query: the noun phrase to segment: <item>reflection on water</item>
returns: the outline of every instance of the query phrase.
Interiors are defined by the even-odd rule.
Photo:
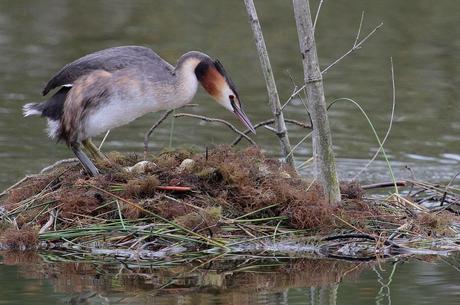
[[[90,1],[52,0],[24,1],[1,0],[0,5],[0,155],[0,189],[26,173],[35,172],[44,166],[72,154],[62,145],[54,145],[43,132],[46,123],[38,118],[22,119],[20,106],[27,102],[40,100],[41,87],[62,65],[88,52],[116,45],[138,44],[150,46],[171,63],[187,50],[198,49],[220,58],[239,87],[248,113],[254,122],[270,117],[265,89],[242,1],[207,0],[197,1],[100,0]],[[419,172],[419,179],[431,178],[434,171],[445,182],[458,171],[460,161],[458,157],[460,126],[458,119],[460,52],[460,30],[457,13],[460,9],[460,1],[448,0],[433,6],[431,0],[345,1],[327,1],[322,10],[317,29],[320,60],[323,68],[352,46],[362,10],[366,10],[363,35],[383,20],[384,26],[361,49],[330,70],[325,77],[328,102],[340,97],[352,97],[364,105],[381,136],[386,132],[391,106],[391,87],[389,57],[394,57],[397,89],[396,118],[386,149],[392,160],[401,162],[397,167],[408,163]],[[258,1],[258,7],[281,97],[287,99],[293,88],[289,73],[298,84],[302,79],[296,32],[289,1]],[[377,147],[374,137],[362,116],[349,104],[338,104],[331,109],[333,136],[342,176],[346,177],[372,155]],[[173,145],[193,144],[202,149],[207,145],[230,142],[235,137],[226,127],[199,123],[195,119],[185,118],[175,121]],[[149,115],[112,132],[105,150],[141,151],[143,134],[157,116]],[[193,112],[217,116],[238,123],[201,91],[196,100],[201,106]],[[270,154],[278,154],[277,139],[267,131],[260,130],[255,138]],[[171,122],[167,121],[154,135],[153,149],[159,150],[169,144]],[[377,164],[363,180],[388,180],[388,169]],[[304,120],[303,106],[297,101],[286,109],[287,117]],[[296,143],[306,132],[294,126],[291,131],[292,142]],[[309,145],[300,147],[297,155],[300,161],[309,158]],[[404,170],[401,178],[411,176]]]
[[[101,265],[94,263],[45,263],[44,260],[55,260],[59,257],[31,255],[26,256],[4,253],[3,263],[0,267],[0,282],[2,289],[0,296],[0,304],[185,304],[232,304],[239,305],[252,304],[321,305],[356,304],[458,304],[460,281],[458,275],[460,264],[460,257],[454,257],[421,261],[416,260],[381,263],[350,262],[312,259],[260,261],[256,263],[253,259],[230,261],[211,260],[198,266],[188,266],[154,269],[126,264]]]

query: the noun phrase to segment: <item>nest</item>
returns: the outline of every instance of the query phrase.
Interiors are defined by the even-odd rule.
[[[291,168],[274,159],[268,158],[257,148],[252,147],[238,152],[228,146],[219,146],[204,154],[185,149],[164,152],[145,160],[134,154],[109,153],[109,162],[97,164],[103,174],[96,177],[88,177],[77,163],[58,165],[46,173],[29,177],[6,191],[0,199],[0,245],[6,249],[28,249],[45,248],[74,249],[76,245],[90,256],[101,253],[133,259],[170,257],[185,252],[222,250],[231,253],[242,251],[241,243],[251,244],[253,240],[290,241],[319,245],[324,236],[343,236],[342,244],[357,240],[372,241],[372,251],[383,250],[382,245],[394,244],[395,238],[416,239],[436,238],[456,235],[456,215],[445,210],[432,212],[399,194],[377,199],[369,197],[360,185],[355,182],[341,184],[343,200],[341,206],[332,206],[327,203],[318,185],[301,177]],[[454,201],[457,195],[449,189],[447,199]],[[334,249],[341,249],[334,238]],[[250,247],[244,251],[258,251]],[[430,188],[424,186],[427,196]],[[381,253],[387,256],[388,249]]]

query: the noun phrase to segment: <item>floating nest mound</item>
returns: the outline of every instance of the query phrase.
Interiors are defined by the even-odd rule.
[[[407,253],[408,245],[426,245],[427,240],[444,238],[443,247],[455,247],[455,238],[458,234],[457,217],[454,212],[443,209],[433,212],[415,202],[415,198],[397,193],[386,197],[372,198],[356,183],[343,183],[341,187],[343,195],[342,205],[335,207],[327,205],[317,184],[297,175],[295,171],[274,159],[268,158],[255,146],[239,152],[228,146],[219,146],[202,154],[184,149],[163,152],[146,160],[135,154],[109,153],[107,162],[97,164],[103,174],[97,177],[88,177],[77,163],[61,163],[40,174],[27,177],[3,193],[0,199],[0,246],[4,249],[47,249],[70,250],[89,255],[117,256],[127,259],[156,259],[194,253],[222,253],[235,254],[271,251],[271,253],[313,253],[329,256],[361,257],[365,256],[390,255],[395,251]],[[445,202],[458,202],[456,193],[446,188],[444,194],[438,192]],[[423,189],[415,195],[420,197],[422,193],[433,198],[433,186],[417,186]]]

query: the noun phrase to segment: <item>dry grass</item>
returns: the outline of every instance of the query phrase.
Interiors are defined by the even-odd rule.
[[[0,235],[0,243],[1,247],[0,248],[4,248],[10,250],[19,250],[23,251],[28,250],[32,250],[36,249],[39,241],[37,231],[31,228],[22,228],[18,230],[14,228],[10,228],[3,231]]]
[[[421,234],[435,237],[448,236],[453,236],[454,232],[449,228],[450,224],[454,221],[454,217],[449,212],[433,213],[424,212],[419,214],[415,220],[415,226],[417,231]]]
[[[219,146],[206,153],[195,153],[185,149],[164,152],[152,158],[142,172],[130,172],[122,168],[134,166],[141,159],[136,155],[109,154],[110,161],[98,165],[104,174],[93,178],[82,174],[79,166],[63,165],[47,175],[34,177],[10,190],[6,196],[0,199],[0,206],[5,212],[4,225],[14,221],[20,228],[41,227],[53,220],[52,230],[73,232],[74,242],[88,242],[87,231],[105,241],[108,231],[127,235],[120,240],[131,240],[135,246],[137,238],[141,238],[136,228],[151,224],[187,235],[185,239],[217,245],[222,243],[211,241],[209,237],[241,238],[276,234],[278,228],[291,231],[308,230],[313,234],[336,234],[342,232],[360,232],[374,236],[389,235],[410,220],[414,224],[402,233],[426,236],[446,236],[452,233],[449,224],[457,220],[454,216],[438,215],[431,213],[414,213],[405,206],[398,203],[366,199],[363,189],[356,183],[342,183],[343,203],[340,207],[331,207],[324,200],[320,187],[300,177],[290,168],[273,159],[265,157],[259,149],[252,147],[238,152],[228,146]],[[13,243],[14,230],[7,224],[0,235],[15,249],[19,244],[34,246],[37,240],[29,237],[34,234],[37,239],[37,230],[30,230],[17,244]],[[60,240],[62,236],[51,232],[40,236],[49,240]],[[95,227],[104,229],[97,234],[91,230]],[[188,158],[186,168],[180,164]],[[128,233],[132,223],[132,233]],[[178,235],[170,235],[174,240]]]
[[[155,192],[155,188],[160,185],[160,182],[156,176],[148,176],[145,177],[128,180],[125,187],[125,191],[123,196],[129,198],[146,198],[154,196]]]

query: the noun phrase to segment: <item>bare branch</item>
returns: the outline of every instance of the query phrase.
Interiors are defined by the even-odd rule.
[[[290,119],[285,119],[285,121],[286,123],[290,123],[301,127],[311,129],[311,125],[309,125],[299,121]],[[269,120],[262,121],[254,125],[255,130],[256,129],[262,126],[264,126],[269,125],[274,123],[274,119],[267,119]],[[238,144],[244,136],[240,135],[232,142],[232,144],[230,145],[234,146]],[[247,135],[248,134],[251,132],[249,129],[246,129],[246,130],[242,132]]]
[[[355,46],[356,46],[358,42],[360,35],[363,23],[365,12],[366,11],[362,11],[359,27],[357,33],[354,44],[352,45]]]
[[[199,119],[204,121],[211,122],[218,122],[224,124],[234,131],[236,133],[240,135],[253,145],[257,145],[256,144],[252,139],[242,132],[235,127],[235,126],[228,122],[222,119],[215,118],[211,118],[203,116],[193,114],[185,113],[178,113],[173,116],[175,117],[190,117]]]
[[[294,87],[293,92],[293,93],[286,103],[285,103],[282,108],[283,110],[285,106],[287,106],[290,101],[291,99],[292,101],[293,96],[296,92],[298,87],[292,75],[288,74]],[[298,94],[298,97],[304,106],[309,118],[311,127],[313,125],[311,119],[311,118],[306,101],[304,100],[300,94]]]
[[[313,25],[313,32],[315,32],[317,22],[324,0],[321,0],[318,7],[315,17]]]
[[[305,128],[311,129],[312,127],[312,126],[302,122],[296,120],[290,119],[285,119],[285,122],[289,123]]]
[[[277,134],[277,130],[272,127],[268,126],[269,125],[264,125],[264,128],[274,133],[275,134]]]
[[[281,110],[285,110],[283,109],[291,102],[293,98],[297,96],[301,92],[305,89],[305,85],[302,86],[302,87],[294,91],[291,95],[285,102],[281,108]]]
[[[313,132],[310,132],[304,136],[292,149],[291,152],[292,153],[297,150],[298,147],[307,139],[311,136]]]
[[[157,127],[173,112],[174,112],[174,109],[170,109],[164,113],[163,114],[154,124],[145,135],[144,138],[144,159],[146,159],[148,152],[148,141],[150,136]]]
[[[147,157],[148,151],[148,144],[149,138],[153,132],[162,122],[168,118],[170,114],[174,112],[175,109],[171,109],[167,111],[163,113],[163,114],[153,125],[145,135],[144,138],[144,159],[148,158]],[[180,109],[186,107],[191,107],[198,106],[195,104],[187,104],[177,109]]]
[[[78,159],[76,158],[69,158],[67,159],[63,159],[55,162],[54,164],[47,166],[41,170],[39,174],[44,174],[51,171],[60,166],[64,164],[77,163],[78,163]]]
[[[269,125],[267,124],[272,124],[274,121],[274,119],[270,119],[268,120],[262,121],[254,125],[254,129],[256,129],[262,126]],[[239,135],[231,144],[231,146],[235,146],[236,145],[240,142],[243,137],[243,135]],[[250,133],[251,131],[248,129],[244,130],[246,131],[241,132],[246,135]]]
[[[360,35],[362,27],[364,16],[364,12],[363,10],[361,17],[360,23],[355,40],[355,41],[352,48],[350,49],[344,54],[324,69],[321,72],[322,75],[326,74],[328,70],[334,66],[342,60],[347,56],[356,50],[362,47],[362,46],[379,28],[383,26],[383,22],[378,25],[371,31],[361,40],[358,42]],[[283,110],[292,100],[292,99],[298,95],[305,89],[306,85],[305,84],[293,92],[283,105],[281,109]]]
[[[274,124],[280,143],[282,156],[289,165],[294,166],[294,160],[292,156],[287,157],[291,151],[291,147],[286,126],[274,77],[273,72],[268,54],[261,27],[253,0],[244,0],[245,5],[248,15],[256,46],[257,52],[260,62],[266,85],[271,110],[275,120]]]
[[[287,99],[283,105],[282,104],[281,110],[285,110],[284,109],[289,103],[298,93],[296,93],[298,89],[298,87],[293,77],[289,71],[288,69],[286,72],[292,83],[294,87],[292,91],[291,96]]]
[[[321,72],[323,75],[327,73],[327,71],[338,63],[350,54],[361,47],[363,43],[369,39],[379,28],[383,26],[383,22],[378,25],[361,40],[358,43],[356,38],[356,40],[352,48],[351,48],[344,54],[328,66]],[[357,37],[358,39],[361,29],[362,24],[362,20],[361,18],[360,28],[359,26]]]

